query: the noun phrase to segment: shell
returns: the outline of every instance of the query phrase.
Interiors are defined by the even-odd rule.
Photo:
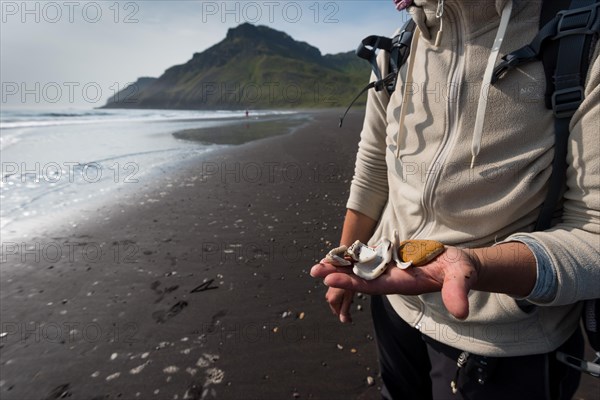
[[[373,250],[376,253],[375,257],[371,258],[369,253],[367,253],[371,259],[371,261],[365,262],[358,262],[354,264],[353,270],[354,274],[365,280],[371,280],[375,279],[385,272],[387,265],[392,260],[392,242],[384,238]],[[359,242],[357,245],[360,249],[358,253],[360,256],[360,252],[364,251],[367,246]]]
[[[394,229],[393,236],[393,243],[387,239],[382,239],[376,247],[372,248],[366,245],[357,240],[350,247],[342,246],[332,249],[325,257],[326,261],[336,266],[353,266],[353,273],[361,278],[367,280],[371,280],[375,279],[384,273],[389,263],[393,260],[398,268],[402,269],[406,269],[412,266],[421,266],[426,264],[442,253],[445,249],[444,245],[438,241],[428,240],[409,240],[400,242],[398,231]]]
[[[409,261],[416,266],[421,266],[426,264],[431,261],[443,252],[445,248],[443,244],[437,241],[431,240],[408,240],[400,243],[398,252],[401,259],[405,261]]]
[[[413,265],[412,261],[405,262],[400,258],[399,253],[400,245],[399,234],[397,230],[394,230],[393,235],[394,235],[393,242],[393,249],[392,253],[393,259],[396,264],[397,267],[401,269],[406,269]]]
[[[344,258],[343,258],[348,248],[344,245],[333,249],[324,257],[327,261],[336,266],[350,266],[353,264]]]
[[[373,261],[377,256],[377,252],[373,249],[357,240],[347,249],[346,253],[355,261],[361,263],[367,263]]]

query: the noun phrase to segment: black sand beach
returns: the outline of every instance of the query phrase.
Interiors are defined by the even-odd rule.
[[[339,110],[311,112],[312,120],[288,135],[272,137],[211,153],[184,165],[177,174],[164,174],[152,182],[140,182],[135,194],[89,212],[75,228],[68,220],[50,232],[12,243],[10,254],[3,254],[0,284],[0,397],[7,400],[68,399],[377,399],[379,381],[367,296],[355,299],[352,325],[342,325],[332,316],[324,300],[326,288],[308,275],[309,269],[339,238],[362,119],[361,112],[350,113],[342,130],[337,127]],[[587,379],[577,398],[597,399],[600,388],[598,380]]]
[[[331,315],[323,299],[326,287],[308,276],[309,269],[339,237],[362,115],[350,115],[343,129],[337,128],[337,112],[314,112],[313,121],[289,135],[275,137],[212,153],[184,166],[175,176],[166,174],[153,182],[141,182],[135,195],[90,212],[74,229],[68,221],[46,235],[19,241],[3,259],[1,286],[1,399],[174,399],[377,398],[377,385],[369,385],[366,378],[378,375],[366,297],[357,300],[354,325],[343,326]]]

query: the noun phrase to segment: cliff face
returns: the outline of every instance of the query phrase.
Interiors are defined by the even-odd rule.
[[[369,70],[368,63],[360,60],[352,52],[323,56],[318,49],[306,43],[296,41],[287,34],[267,27],[244,24],[229,30],[225,39],[201,53],[195,53],[187,63],[169,68],[158,78],[141,78],[134,84],[110,98],[105,107],[110,108],[223,109],[315,107],[333,107],[347,105],[350,101],[367,82]]]

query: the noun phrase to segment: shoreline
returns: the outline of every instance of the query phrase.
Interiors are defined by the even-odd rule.
[[[182,163],[177,172],[160,175],[145,189],[142,184],[131,199],[100,207],[74,228],[65,222],[46,235],[28,238],[24,247],[17,246],[2,267],[1,293],[0,392],[5,399],[74,397],[113,399],[158,398],[162,399],[239,398],[378,398],[377,387],[368,385],[367,377],[377,378],[377,367],[366,298],[359,300],[353,326],[342,326],[331,314],[323,299],[326,287],[308,276],[309,267],[338,239],[363,115],[356,113],[343,129],[337,128],[337,109],[313,113],[314,120],[294,132],[216,151]],[[40,258],[22,255],[38,245]],[[61,259],[50,259],[56,246],[63,251]]]
[[[249,117],[233,120],[216,127],[204,127],[180,130],[171,134],[176,138],[206,144],[229,145],[240,145],[253,141],[286,134],[292,133],[297,129],[311,121],[311,114],[303,113],[293,114],[273,116]]]
[[[94,138],[91,148],[100,149],[92,155],[84,150],[83,160],[77,155],[82,146],[73,146],[69,153],[56,146],[39,147],[34,156],[24,154],[30,147],[26,140],[18,141],[18,147],[3,154],[3,206],[1,230],[4,239],[15,240],[44,232],[63,220],[70,220],[73,225],[84,219],[96,209],[115,202],[130,203],[135,202],[135,195],[130,194],[130,189],[138,190],[141,186],[146,192],[155,192],[154,180],[162,174],[176,172],[181,164],[190,159],[192,163],[223,147],[226,152],[231,145],[237,145],[267,137],[288,134],[309,122],[312,114],[304,112],[280,113],[275,109],[246,118],[241,111],[234,118],[227,114],[221,118],[182,119],[175,115],[176,119],[164,118],[157,122],[151,119],[139,120],[134,115],[132,120],[113,125],[99,124],[96,137],[102,136],[103,130],[123,131],[123,140],[113,136],[116,146],[109,141]],[[75,120],[45,121],[51,125],[35,128],[36,136],[42,138],[56,133],[56,124],[66,124],[71,140],[77,140],[77,132],[90,129],[87,121],[77,119],[80,115],[74,114]],[[114,124],[116,120],[110,119],[103,123]],[[136,145],[143,149],[136,153]],[[3,136],[11,129],[2,130]],[[158,147],[153,147],[158,140]]]

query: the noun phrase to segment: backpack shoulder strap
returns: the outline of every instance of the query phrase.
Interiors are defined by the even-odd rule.
[[[544,230],[549,228],[565,185],[567,164],[566,163],[570,119],[584,99],[584,85],[587,74],[592,41],[600,35],[600,2],[596,0],[571,0],[568,9],[556,12],[557,7],[565,6],[561,2],[544,1],[542,8],[541,19],[549,19],[552,13],[557,12],[540,30],[531,43],[503,57],[503,61],[495,68],[492,79],[492,84],[516,67],[532,61],[543,60],[546,77],[546,106],[553,110],[555,118],[555,151],[547,195],[535,226],[535,230]]]
[[[533,61],[540,60],[542,52],[546,52],[547,44],[551,41],[555,41],[573,35],[597,35],[600,31],[600,21],[598,15],[600,4],[593,0],[572,0],[571,5],[582,2],[591,3],[590,5],[576,8],[559,11],[555,16],[540,29],[538,33],[529,44],[502,57],[502,61],[494,70],[492,80],[492,84],[501,78],[509,71],[516,67]]]
[[[592,39],[600,33],[600,4],[593,0],[572,0],[570,10],[559,12],[559,15],[568,15],[565,20],[563,16],[559,21],[557,36],[558,44],[557,57],[552,61],[543,56],[547,76],[552,74],[552,80],[547,81],[546,98],[546,105],[553,110],[555,118],[555,152],[549,189],[535,227],[536,231],[550,228],[553,215],[559,202],[566,180],[567,165],[566,160],[568,146],[569,126],[571,118],[583,100],[585,81],[589,67],[589,61]],[[568,34],[572,31],[581,33]],[[588,33],[588,25],[592,32]]]
[[[409,57],[411,43],[416,24],[411,18],[400,28],[400,32],[392,38],[372,35],[367,37],[361,41],[356,51],[357,56],[368,61],[371,65],[376,81],[371,82],[361,90],[357,96],[352,101],[340,118],[339,127],[342,127],[343,121],[349,110],[356,101],[363,93],[372,88],[378,91],[386,90],[388,94],[394,93],[395,88],[399,71]],[[389,54],[388,61],[388,73],[384,78],[377,62],[377,55],[379,50],[385,51]]]
[[[364,39],[359,45],[356,51],[357,56],[366,60],[370,63],[377,80],[374,88],[378,91],[385,89],[391,94],[395,89],[398,72],[408,58],[413,35],[416,25],[412,19],[409,19],[403,26],[398,34],[391,38],[379,36],[370,36]],[[377,62],[377,58],[378,50],[386,51],[389,55],[388,76],[382,77],[381,70]]]

